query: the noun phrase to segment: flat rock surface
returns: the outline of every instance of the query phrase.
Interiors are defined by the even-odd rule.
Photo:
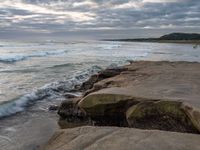
[[[81,127],[70,129],[65,129],[57,131],[45,147],[44,150],[102,150],[158,150],[200,150],[200,136],[195,134],[187,134],[171,132],[162,131],[154,130],[142,130],[131,128],[106,127],[94,127],[84,126],[86,127]]]
[[[164,62],[166,61],[159,62],[139,61],[126,66],[128,70],[121,73],[121,74],[111,78],[106,79],[96,83],[96,86],[101,86],[104,88],[96,92],[91,93],[91,95],[106,94],[114,94],[119,95],[130,96],[136,98],[143,98],[148,100],[151,99],[162,100],[183,101],[188,103],[196,107],[200,108],[200,63],[180,62]]]

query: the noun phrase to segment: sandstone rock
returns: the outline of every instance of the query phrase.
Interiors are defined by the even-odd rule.
[[[113,77],[120,74],[122,72],[127,70],[127,68],[123,67],[118,67],[116,68],[109,68],[102,71],[97,74],[93,75],[88,79],[90,80],[88,80],[81,85],[80,90],[82,90],[86,91],[93,88],[93,85],[97,82],[103,80],[107,78]],[[85,96],[86,95],[90,93],[90,92],[86,92]],[[91,92],[94,91],[96,90],[92,90]]]
[[[200,63],[180,62],[159,62],[142,61],[138,62],[131,62],[131,64],[123,67],[119,70],[112,69],[103,73],[92,76],[89,81],[85,82],[80,89],[87,91],[82,99],[77,99],[63,102],[58,112],[61,117],[60,124],[64,124],[66,128],[82,125],[87,125],[90,120],[92,124],[100,126],[120,126],[121,128],[115,127],[82,127],[70,129],[60,130],[53,136],[45,147],[45,150],[80,150],[84,149],[93,150],[133,150],[182,150],[200,150],[200,135],[195,133],[200,133]],[[72,124],[66,123],[65,120],[71,120]],[[74,120],[78,120],[76,125],[73,124]],[[153,129],[166,130],[166,131],[151,130]],[[177,132],[188,132],[183,134]],[[122,128],[123,127],[132,127],[130,128]],[[168,132],[170,131],[178,131],[176,132]]]
[[[85,112],[80,109],[78,105],[77,105],[81,97],[80,98],[81,94],[79,93],[69,93],[67,92],[63,94],[66,98],[66,100],[62,102],[58,108],[58,113],[60,117],[58,121],[58,125],[63,129],[65,128],[69,128],[81,126],[91,124],[89,119],[85,113]],[[77,90],[76,92],[78,92]]]
[[[188,115],[186,113],[182,106],[182,102],[164,101],[148,101],[144,102],[141,102],[129,108],[126,113],[126,117],[129,125],[129,127],[134,127],[146,129],[157,129],[169,131],[187,132],[190,133],[199,133],[198,128],[197,130],[195,126]]]
[[[187,126],[184,126],[184,129],[179,130],[181,133],[184,130],[188,131],[191,130],[193,131],[193,125],[196,130],[200,131],[200,68],[200,63],[180,62],[135,62],[129,65],[125,66],[126,70],[121,72],[120,74],[113,77],[102,80],[98,82],[93,85],[101,85],[102,89],[91,93],[85,97],[79,102],[79,106],[96,122],[100,122],[100,124],[105,121],[102,125],[109,124],[114,125],[121,126],[121,122],[126,122],[126,112],[128,108],[139,103],[141,103],[147,108],[143,109],[139,109],[138,114],[143,111],[152,117],[151,112],[152,110],[156,112],[162,112],[161,114],[157,113],[159,117],[157,123],[152,125],[161,130],[159,123],[163,118],[163,116],[169,117],[173,115],[177,116],[176,120],[172,117],[167,119],[170,123],[170,118],[178,124],[175,125],[181,127],[178,120],[182,119],[186,121]],[[148,108],[148,104],[153,101],[162,101],[154,106],[153,102],[153,106]],[[166,102],[171,105],[165,105],[165,101]],[[185,127],[189,127],[191,129],[185,129]],[[148,120],[145,119],[146,123],[148,124]],[[140,108],[141,105],[136,105]],[[112,80],[112,84],[107,84],[111,82]],[[168,112],[173,111],[170,113]]]
[[[92,75],[87,81],[83,83],[79,89],[82,90],[86,91],[87,90],[92,88],[94,83],[97,82],[98,82],[98,75],[96,74],[94,75]]]
[[[182,107],[184,111],[190,119],[190,120],[193,124],[198,130],[199,132],[200,130],[200,113],[199,109],[194,107],[191,105],[187,103],[183,103],[182,106]]]
[[[104,127],[93,127],[85,126],[87,127],[82,127],[70,129],[66,129],[57,131],[44,148],[44,150],[102,150],[158,150],[200,150],[199,140],[200,142],[200,135],[179,133],[162,131],[152,130],[142,130],[131,128]]]
[[[59,126],[60,124],[62,128],[64,128],[64,124],[69,122],[73,123],[71,122],[83,122],[88,119],[87,118],[86,114],[79,108],[77,104],[79,100],[78,98],[76,99],[70,99],[62,102],[60,108],[59,106],[58,114],[60,115]]]
[[[84,110],[88,116],[93,120],[95,125],[107,125],[127,126],[127,123],[125,119],[125,113],[129,106],[131,106],[136,103],[137,103],[137,101],[133,101],[130,96],[122,95],[103,94],[99,94],[93,93],[84,98],[79,104],[79,107],[82,108],[83,112]]]

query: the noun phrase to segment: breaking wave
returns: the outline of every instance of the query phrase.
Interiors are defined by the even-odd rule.
[[[102,70],[102,68],[98,66],[92,66],[92,67],[88,69],[85,71],[79,73],[75,76],[69,80],[65,81],[60,81],[47,84],[40,88],[32,92],[17,98],[10,101],[4,102],[0,104],[0,118],[12,115],[23,111],[27,109],[27,107],[32,105],[38,101],[45,100],[49,101],[50,100],[54,100],[57,98],[63,98],[63,94],[67,92],[69,92],[77,85],[79,85],[90,77],[91,75],[96,73]]]
[[[1,54],[0,58],[0,62],[7,63],[11,63],[19,61],[25,60],[29,58],[36,57],[43,57],[53,55],[60,55],[65,53],[67,51],[63,50],[58,50],[54,51],[41,51],[35,52],[28,54],[12,54],[14,53],[10,54]]]

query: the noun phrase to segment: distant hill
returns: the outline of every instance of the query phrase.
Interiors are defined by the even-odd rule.
[[[103,39],[106,41],[117,41],[134,42],[158,42],[175,43],[200,43],[200,34],[192,33],[173,33],[165,35],[164,35],[158,38],[146,38],[130,39]]]
[[[172,33],[170,34],[169,34],[162,36],[159,38],[157,39],[164,40],[200,40],[200,34],[192,33]]]

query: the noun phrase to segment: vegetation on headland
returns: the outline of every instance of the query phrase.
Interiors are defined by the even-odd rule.
[[[200,44],[200,34],[192,33],[172,33],[170,34],[164,35],[158,38],[142,38],[130,39],[132,38],[124,39],[104,39],[104,41],[115,41],[132,42],[152,42],[169,43],[183,43]]]

